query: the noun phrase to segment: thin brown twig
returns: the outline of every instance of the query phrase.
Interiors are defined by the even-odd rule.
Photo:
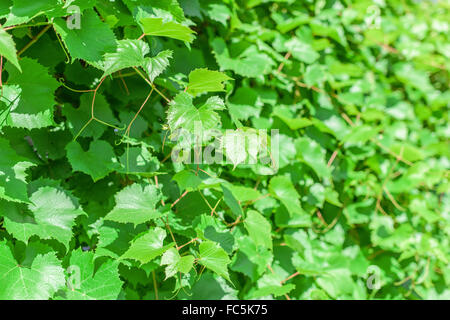
[[[193,239],[182,245],[178,247],[177,246],[177,250],[179,250],[187,245],[188,245],[200,239],[196,237],[196,238]]]
[[[284,59],[285,61],[282,62],[279,66],[277,70],[278,73],[280,73],[283,69],[285,65],[285,62],[286,61],[291,57],[292,54],[289,50],[289,53],[288,51],[284,57]]]
[[[271,272],[272,274],[276,274],[275,273],[271,266],[268,264],[267,267]],[[285,294],[284,297],[285,295],[286,300],[290,300],[292,299],[288,296],[290,295]],[[280,283],[283,284],[283,282]]]
[[[171,208],[175,206],[188,192],[189,194],[189,192],[187,189],[179,198],[175,200],[175,201],[171,206]]]
[[[298,275],[300,275],[300,274],[298,271],[293,274],[289,276],[281,282],[282,284],[295,277]]]

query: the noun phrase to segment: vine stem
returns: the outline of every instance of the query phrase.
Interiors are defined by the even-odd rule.
[[[272,274],[275,274],[274,270],[272,268],[269,264],[267,264],[267,268],[271,271]],[[288,296],[290,295],[285,294],[284,297],[285,295],[286,300],[290,300],[292,299]],[[283,282],[279,282],[282,284],[283,284]]]
[[[188,245],[198,240],[199,240],[199,238],[195,238],[182,245],[178,247],[177,246],[177,250],[179,250],[187,245]]]
[[[186,190],[179,198],[175,200],[173,204],[172,203],[171,208],[175,206],[185,195],[186,197],[186,194],[190,191]]]
[[[122,130],[126,128],[120,128],[96,118],[94,113],[95,101],[97,93],[97,92],[102,84],[106,77],[103,77],[100,82],[94,90],[91,91],[95,94],[93,94],[93,98],[91,104],[91,116],[89,120],[87,122],[80,130],[74,138],[73,140],[76,141],[77,139],[86,128],[92,121],[95,121],[100,123],[106,126],[111,127],[118,130]]]
[[[300,274],[298,271],[293,274],[289,276],[285,279],[281,281],[282,284],[295,277],[298,275],[300,275]]]
[[[134,122],[139,114],[142,110],[143,108],[146,104],[151,96],[153,92],[154,88],[152,88],[150,92],[134,117],[130,122],[127,128],[125,133],[129,135],[131,127]]]
[[[40,31],[37,35],[33,37],[31,41],[17,53],[17,56],[19,56],[24,52],[36,42],[40,39],[39,38],[43,36],[44,33],[48,31],[51,27],[51,25],[48,25]]]
[[[50,25],[50,23],[48,22],[39,22],[41,23],[31,24],[18,25],[6,27],[4,29],[5,31],[15,29],[27,27],[33,27],[45,25]]]
[[[125,132],[124,137],[127,136],[129,137],[131,128],[132,125],[143,108],[146,104],[150,97],[153,92],[153,87],[152,89],[145,100],[141,106],[138,111],[130,122]],[[127,162],[127,173],[129,170],[129,142],[127,142],[126,160]]]
[[[138,68],[134,67],[133,68],[139,76],[151,86],[165,101],[169,103],[172,101],[166,97],[162,92],[158,90],[154,84],[148,79],[142,73]]]
[[[155,294],[155,299],[158,300],[159,300],[158,293],[158,289],[156,279],[155,271],[153,269],[152,274],[153,282]]]

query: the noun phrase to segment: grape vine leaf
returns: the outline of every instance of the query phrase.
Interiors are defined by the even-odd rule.
[[[194,132],[195,124],[197,122],[202,125],[202,130],[206,131],[217,127],[221,122],[220,117],[216,110],[223,110],[225,107],[223,100],[218,97],[212,97],[207,100],[205,104],[198,108],[193,105],[193,97],[187,93],[181,91],[170,104],[167,114],[167,120],[171,131],[173,132],[178,129],[181,128],[190,132]]]
[[[24,23],[29,21],[33,18],[51,11],[58,5],[58,0],[40,0],[34,1],[30,3],[19,0],[14,0],[12,8],[10,13],[4,26],[9,26]]]
[[[15,44],[13,39],[12,36],[3,29],[0,29],[0,56],[3,56],[7,59],[20,71],[22,70],[17,58],[17,56]]]
[[[274,61],[269,56],[264,53],[259,52],[256,47],[251,47],[242,53],[237,57],[231,57],[225,41],[220,38],[215,38],[211,43],[216,60],[222,71],[227,70],[231,70],[237,74],[247,77],[257,77],[269,73],[274,65]]]
[[[146,70],[151,82],[153,82],[155,78],[162,74],[169,65],[169,61],[172,57],[173,53],[171,50],[165,50],[160,52],[154,57],[147,57],[143,65],[144,70]]]
[[[194,39],[194,31],[188,27],[174,21],[164,21],[163,18],[141,18],[140,21],[143,31],[147,35],[154,36],[167,37],[191,43]]]
[[[162,256],[161,261],[161,265],[166,265],[165,272],[166,276],[165,280],[177,274],[177,272],[188,273],[192,269],[195,257],[191,255],[180,256],[178,250],[174,248],[171,248],[165,252]]]
[[[14,109],[15,113],[35,115],[41,112],[45,112],[52,109],[55,104],[54,92],[59,86],[58,82],[51,76],[49,74],[47,69],[41,65],[35,60],[28,58],[22,58],[21,61],[22,73],[16,68],[9,67],[9,63],[6,67],[9,77],[8,86],[17,85],[20,90],[15,90],[16,94],[17,104]]]
[[[135,226],[157,218],[161,216],[161,212],[155,208],[157,203],[161,200],[161,196],[157,188],[153,185],[142,186],[138,184],[134,184],[125,188],[115,195],[116,205],[113,210],[106,215],[105,220],[115,221],[121,223],[133,223]]]
[[[265,247],[272,250],[271,225],[263,215],[258,212],[254,210],[250,210],[247,212],[247,216],[244,221],[244,225],[248,232],[250,236],[253,240],[256,245]]]
[[[108,52],[114,52],[117,45],[115,36],[113,32],[106,23],[102,22],[94,10],[88,9],[81,14],[80,28],[69,29],[65,20],[61,18],[55,19],[54,24],[55,29],[61,37],[69,52],[72,58],[72,62],[75,59],[81,59],[90,62],[94,62],[102,61],[103,56]],[[97,39],[103,39],[100,41]]]
[[[217,92],[224,91],[224,86],[223,82],[232,79],[222,72],[209,70],[204,68],[196,69],[189,74],[189,82],[187,86],[187,92],[192,95],[195,96],[208,92]]]
[[[115,52],[107,52],[104,56],[103,61],[99,62],[100,67],[104,72],[104,76],[106,76],[123,69],[134,67],[138,67],[143,65],[145,61],[145,57],[150,51],[148,44],[141,40],[126,39],[117,41],[117,47]]]
[[[91,121],[92,93],[85,93],[80,96],[80,103],[78,108],[73,108],[70,104],[66,104],[62,110],[63,115],[67,117],[67,126],[73,136],[76,136],[82,128],[84,128],[78,137],[90,137],[97,139],[101,137],[103,133],[107,130],[107,126],[97,121]],[[95,115],[101,115],[101,120],[113,125],[118,125],[118,121],[114,116],[108,103],[104,95],[97,93],[95,100]],[[85,128],[85,126],[90,120],[90,123]]]
[[[198,262],[202,265],[218,274],[220,276],[232,283],[230,279],[227,266],[231,262],[226,252],[219,245],[214,242],[210,241],[205,241],[200,244],[199,249],[199,255]]]
[[[174,242],[164,246],[163,242],[166,237],[166,230],[157,227],[149,230],[147,232],[142,234],[133,240],[129,248],[121,257],[121,259],[133,259],[145,264],[149,262],[155,258],[159,256],[169,249],[174,246]]]
[[[70,142],[66,147],[67,153],[67,157],[74,171],[79,171],[91,176],[94,182],[95,182],[103,178],[116,169],[121,168],[115,156],[112,146],[108,143],[102,140],[96,140],[91,143],[89,150],[85,152],[77,142],[75,141]]]
[[[75,219],[84,213],[71,197],[64,192],[56,188],[47,186],[48,187],[42,187],[32,194],[30,198],[31,203],[27,206],[32,215],[26,213],[22,205],[15,205],[10,202],[0,202],[0,210],[4,212],[5,228],[18,239],[26,243],[32,236],[36,235],[42,239],[55,239],[62,243],[68,249],[70,241],[73,235],[72,228],[75,224]]]
[[[0,299],[5,300],[47,300],[53,296],[56,291],[62,288],[65,284],[65,280],[64,271],[59,260],[57,259],[56,254],[52,252],[42,255],[37,255],[32,262],[30,267],[20,265],[15,259],[5,240],[0,243]]]
[[[270,180],[269,187],[269,192],[274,196],[280,200],[283,205],[284,205],[291,215],[296,214],[305,214],[304,210],[302,209],[301,204],[299,198],[300,198],[298,193],[288,176],[276,176]]]
[[[30,162],[24,157],[20,156],[12,149],[8,140],[0,137],[0,198],[2,198],[10,201],[21,202],[27,202],[29,201],[27,192],[26,169],[34,165],[34,164]]]
[[[111,259],[104,262],[94,271],[94,253],[90,252],[84,252],[80,249],[72,251],[69,267],[71,272],[68,281],[68,288],[62,292],[62,297],[69,300],[108,300],[117,299],[121,290],[123,283],[120,279],[118,268],[119,262]]]

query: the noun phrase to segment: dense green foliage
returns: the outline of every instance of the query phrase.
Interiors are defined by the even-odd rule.
[[[0,0],[0,52],[1,58],[0,139],[0,299],[450,299],[449,111],[449,5],[448,1],[370,0],[69,0]],[[265,148],[279,146],[279,153],[267,163],[248,164],[244,161],[251,156],[251,143],[237,146],[223,138],[224,151],[231,163],[190,164],[172,161],[171,155],[179,142],[192,149],[196,144],[177,138],[181,129],[193,135],[199,122],[204,129],[240,134],[261,129],[279,129],[278,142],[270,135]],[[201,146],[206,147],[213,137],[205,135]]]

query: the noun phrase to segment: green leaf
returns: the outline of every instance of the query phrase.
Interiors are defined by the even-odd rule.
[[[177,249],[171,248],[165,252],[162,256],[161,261],[161,265],[167,265],[165,269],[166,279],[176,275],[179,272],[184,273],[188,273],[192,269],[195,258],[191,255],[183,256],[181,257]]]
[[[152,36],[167,37],[188,42],[191,43],[194,39],[194,34],[195,32],[188,27],[174,21],[164,21],[163,18],[141,18],[140,21],[143,31],[147,35]]]
[[[19,0],[14,0],[10,15],[8,17],[7,22],[4,26],[8,26],[25,23],[38,16],[49,12],[55,8],[58,4],[58,0],[41,0],[33,1],[33,3],[25,3]]]
[[[195,96],[208,92],[217,92],[224,91],[224,86],[223,82],[232,79],[225,74],[217,71],[213,71],[206,69],[196,69],[189,74],[189,82],[187,86],[187,92],[192,95]]]
[[[25,213],[21,205],[13,205],[12,203],[0,202],[0,210],[4,212],[5,222],[5,228],[17,239],[27,243],[31,237],[35,235],[42,239],[55,239],[62,243],[68,249],[70,241],[73,235],[72,229],[75,224],[75,219],[84,213],[69,195],[58,189],[51,187],[41,187],[31,195],[30,199],[31,203],[28,208],[32,215]]]
[[[292,54],[292,56],[301,61],[310,64],[317,60],[320,56],[311,46],[310,44],[301,41],[297,38],[293,38],[287,42],[285,44],[288,49]]]
[[[21,71],[21,68],[17,58],[16,49],[14,41],[11,35],[4,30],[5,29],[0,29],[0,56],[3,56],[11,62],[17,69]]]
[[[230,190],[235,197],[238,201],[243,202],[255,200],[259,199],[261,197],[261,193],[253,188],[246,187],[242,186],[230,185]]]
[[[54,20],[54,25],[56,32],[60,35],[72,58],[72,60],[77,59],[85,60],[89,62],[98,62],[102,60],[105,53],[115,51],[117,46],[115,36],[113,32],[98,16],[94,10],[88,9],[81,14],[80,29],[69,29],[65,20],[60,18]]]
[[[291,130],[297,130],[312,125],[312,121],[306,118],[297,117],[288,106],[279,106],[274,109],[273,114],[273,115],[278,117],[279,118],[285,123],[288,125]]]
[[[7,98],[13,102],[11,111],[12,125],[29,129],[42,127],[48,125],[48,123],[40,123],[40,121],[32,121],[24,119],[26,117],[37,119],[43,114],[47,114],[52,116],[54,104],[56,104],[54,94],[55,91],[59,86],[58,82],[49,74],[47,69],[41,65],[35,60],[28,58],[23,58],[21,61],[22,72],[8,64],[6,68],[9,74],[7,94]]]
[[[0,243],[0,299],[5,300],[46,300],[52,297],[56,291],[62,288],[65,284],[64,272],[60,262],[56,257],[56,254],[53,252],[42,255],[37,255],[33,260],[30,266],[22,266],[16,261],[5,240]]]
[[[251,47],[242,53],[237,57],[231,57],[226,44],[223,39],[217,38],[212,41],[211,45],[214,51],[216,60],[220,67],[221,71],[227,70],[231,70],[237,74],[247,77],[258,77],[262,75],[267,74],[271,71],[273,66],[275,65],[272,59],[264,53],[260,53],[255,46]]]
[[[301,206],[300,197],[297,191],[288,176],[278,176],[271,179],[269,186],[269,191],[272,195],[280,200],[283,205],[284,205],[291,215],[298,214],[305,214]]]
[[[264,104],[259,93],[255,90],[249,87],[239,87],[231,98],[230,97],[227,104],[230,114],[233,119],[242,120],[247,120],[251,117],[259,117],[261,111]]]
[[[313,140],[306,138],[302,138],[296,141],[296,145],[297,153],[300,154],[304,162],[306,162],[314,171],[319,177],[325,178],[329,178],[331,175],[330,169],[327,165],[327,162],[325,158],[325,152],[317,142]]]
[[[242,216],[243,212],[239,202],[238,201],[234,196],[232,192],[223,184],[221,186],[223,192],[224,198],[225,203],[227,204],[233,213],[235,217],[237,217]]]
[[[102,263],[99,267],[94,269],[95,263],[93,252],[82,252],[80,249],[72,251],[70,259],[70,271],[68,282],[68,287],[61,295],[61,299],[74,300],[110,300],[117,299],[124,283],[120,280],[118,268],[119,262],[112,260],[108,260]]]
[[[362,125],[362,126],[353,127],[351,131],[345,137],[343,141],[345,142],[352,143],[364,143],[368,141],[375,136],[378,132],[378,128],[374,128],[366,125]]]
[[[143,65],[146,61],[145,57],[150,51],[147,43],[142,40],[133,40],[127,39],[117,41],[117,47],[115,52],[107,52],[104,56],[104,61],[100,62],[101,68],[104,72],[103,77],[104,77],[120,70],[133,67],[139,67]]]
[[[231,282],[229,275],[227,265],[231,262],[226,252],[217,244],[211,241],[205,241],[200,244],[199,249],[199,257],[198,262],[202,265],[216,273],[220,276]]]
[[[170,248],[174,246],[174,243],[169,244],[164,246],[163,242],[166,237],[166,231],[158,227],[156,227],[137,237],[131,244],[128,250],[122,255],[121,259],[133,259],[138,261],[142,264],[146,264],[155,258],[161,255]]]
[[[244,221],[244,225],[255,244],[272,250],[271,228],[271,224],[267,221],[265,217],[258,212],[250,209],[247,213],[247,217]]]
[[[161,216],[161,213],[155,208],[157,203],[161,200],[161,196],[158,192],[158,189],[152,185],[142,186],[138,184],[134,184],[125,188],[115,195],[116,205],[113,210],[106,215],[105,220],[115,221],[121,223],[133,223],[135,226],[155,219]]]
[[[75,141],[70,142],[66,147],[67,153],[67,157],[74,171],[79,171],[91,176],[94,182],[100,180],[119,167],[111,145],[104,141],[100,140],[96,140],[91,143],[89,150],[85,152],[77,142]]]
[[[218,127],[221,123],[220,117],[216,110],[223,110],[225,107],[224,103],[219,97],[212,97],[207,100],[205,104],[198,108],[193,105],[193,98],[187,93],[181,91],[170,104],[167,114],[167,119],[169,127],[172,132],[180,128],[192,133],[194,132],[195,124],[197,122],[202,126],[202,130],[205,131]]]
[[[155,79],[157,77],[164,72],[169,65],[169,61],[172,57],[173,53],[171,50],[166,50],[159,53],[154,57],[149,58],[151,57],[146,58],[145,63],[144,61],[143,67],[146,71],[149,76],[151,82],[153,82]]]
[[[12,149],[8,140],[0,137],[0,197],[9,201],[22,202],[28,202],[27,185],[26,177],[27,175],[25,171],[34,164],[30,162],[24,157],[20,156]]]
[[[177,182],[181,192],[187,190],[189,191],[196,190],[198,186],[202,183],[202,180],[194,173],[190,171],[186,170],[182,170],[174,175],[172,179]]]
[[[108,127],[97,121],[90,121],[91,117],[92,99],[92,93],[85,93],[80,96],[80,104],[78,108],[74,108],[69,105],[65,105],[62,112],[68,119],[67,124],[70,131],[74,137],[83,129],[79,135],[79,137],[91,137],[98,140],[108,128]],[[94,110],[95,115],[98,115],[100,119],[113,125],[119,125],[111,110],[110,106],[105,97],[101,94],[96,94]],[[89,125],[85,125],[89,122]]]

